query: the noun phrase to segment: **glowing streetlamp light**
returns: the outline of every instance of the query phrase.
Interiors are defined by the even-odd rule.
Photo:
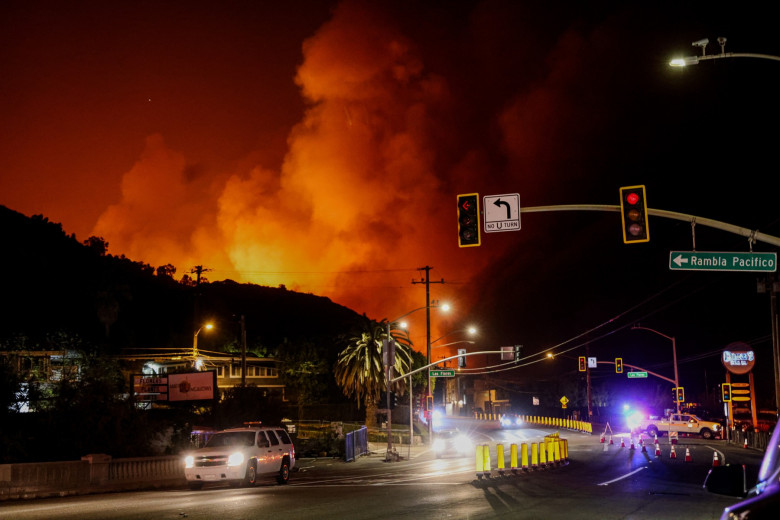
[[[195,332],[193,338],[193,348],[192,346],[193,357],[197,363],[198,353],[199,355],[198,348],[198,336],[202,329],[210,330],[214,327],[212,323],[206,323]]]

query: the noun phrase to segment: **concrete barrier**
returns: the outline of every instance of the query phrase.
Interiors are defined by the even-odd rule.
[[[107,454],[90,454],[77,461],[8,464],[0,465],[0,500],[51,497],[126,490],[182,486],[186,484],[181,457],[175,456],[114,459]]]

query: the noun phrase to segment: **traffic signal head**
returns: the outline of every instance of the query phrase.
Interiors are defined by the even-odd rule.
[[[458,206],[458,228],[459,234],[458,241],[459,247],[471,247],[480,245],[480,231],[479,212],[478,193],[462,194],[457,196]]]
[[[645,190],[644,184],[640,186],[620,187],[621,207],[620,205],[623,236],[624,243],[628,244],[632,243],[649,242],[648,217]]]
[[[519,361],[521,357],[521,353],[522,345],[514,345],[514,361],[517,362]]]
[[[578,361],[578,367],[580,372],[584,372],[587,370],[587,366],[586,357],[584,356],[579,356]]]
[[[615,370],[617,374],[623,373],[623,362],[622,358],[616,358],[615,361]]]
[[[684,391],[683,387],[677,387],[676,390],[676,400],[679,402],[684,402]]]
[[[732,400],[731,393],[731,384],[727,383],[723,383],[721,386],[722,392],[722,401],[725,402],[729,402]]]
[[[433,396],[429,395],[427,397],[426,395],[425,407],[425,411],[432,411],[433,409]]]

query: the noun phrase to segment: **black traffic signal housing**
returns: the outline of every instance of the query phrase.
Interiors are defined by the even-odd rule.
[[[587,364],[586,357],[584,356],[579,356],[578,361],[578,368],[580,372],[585,372],[587,369]]]
[[[644,185],[621,187],[620,192],[621,205],[620,206],[623,236],[623,240],[625,244],[648,242],[649,240],[648,218],[646,198],[646,190]]]
[[[616,373],[620,374],[623,373],[623,362],[622,358],[615,358],[615,369]]]
[[[729,383],[723,383],[721,386],[722,396],[722,400],[724,403],[727,402],[731,402],[732,398],[731,384]]]
[[[471,194],[461,194],[457,196],[458,206],[458,243],[459,247],[469,247],[480,246],[481,242],[480,233],[479,196],[476,192]]]
[[[514,362],[516,363],[521,359],[521,355],[522,345],[514,345]]]
[[[678,387],[674,390],[676,390],[676,398],[677,402],[684,402],[684,388],[682,387]]]
[[[429,412],[433,410],[433,397],[432,395],[428,395],[427,397],[426,395],[425,408],[425,412]]]

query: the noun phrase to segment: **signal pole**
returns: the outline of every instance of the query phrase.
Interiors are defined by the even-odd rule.
[[[429,276],[432,267],[426,266],[418,269],[425,271],[425,279],[418,281],[412,280],[412,284],[417,284],[424,283],[426,287],[426,335],[427,357],[427,364],[430,365],[431,361],[431,338],[430,315],[430,283],[439,283],[443,284],[445,280],[435,281],[431,282]],[[430,371],[430,367],[428,370],[428,377],[426,397],[426,403],[427,401],[427,397],[432,395]],[[431,410],[431,415],[428,421],[428,425],[429,443],[432,439],[432,428],[433,410]]]

